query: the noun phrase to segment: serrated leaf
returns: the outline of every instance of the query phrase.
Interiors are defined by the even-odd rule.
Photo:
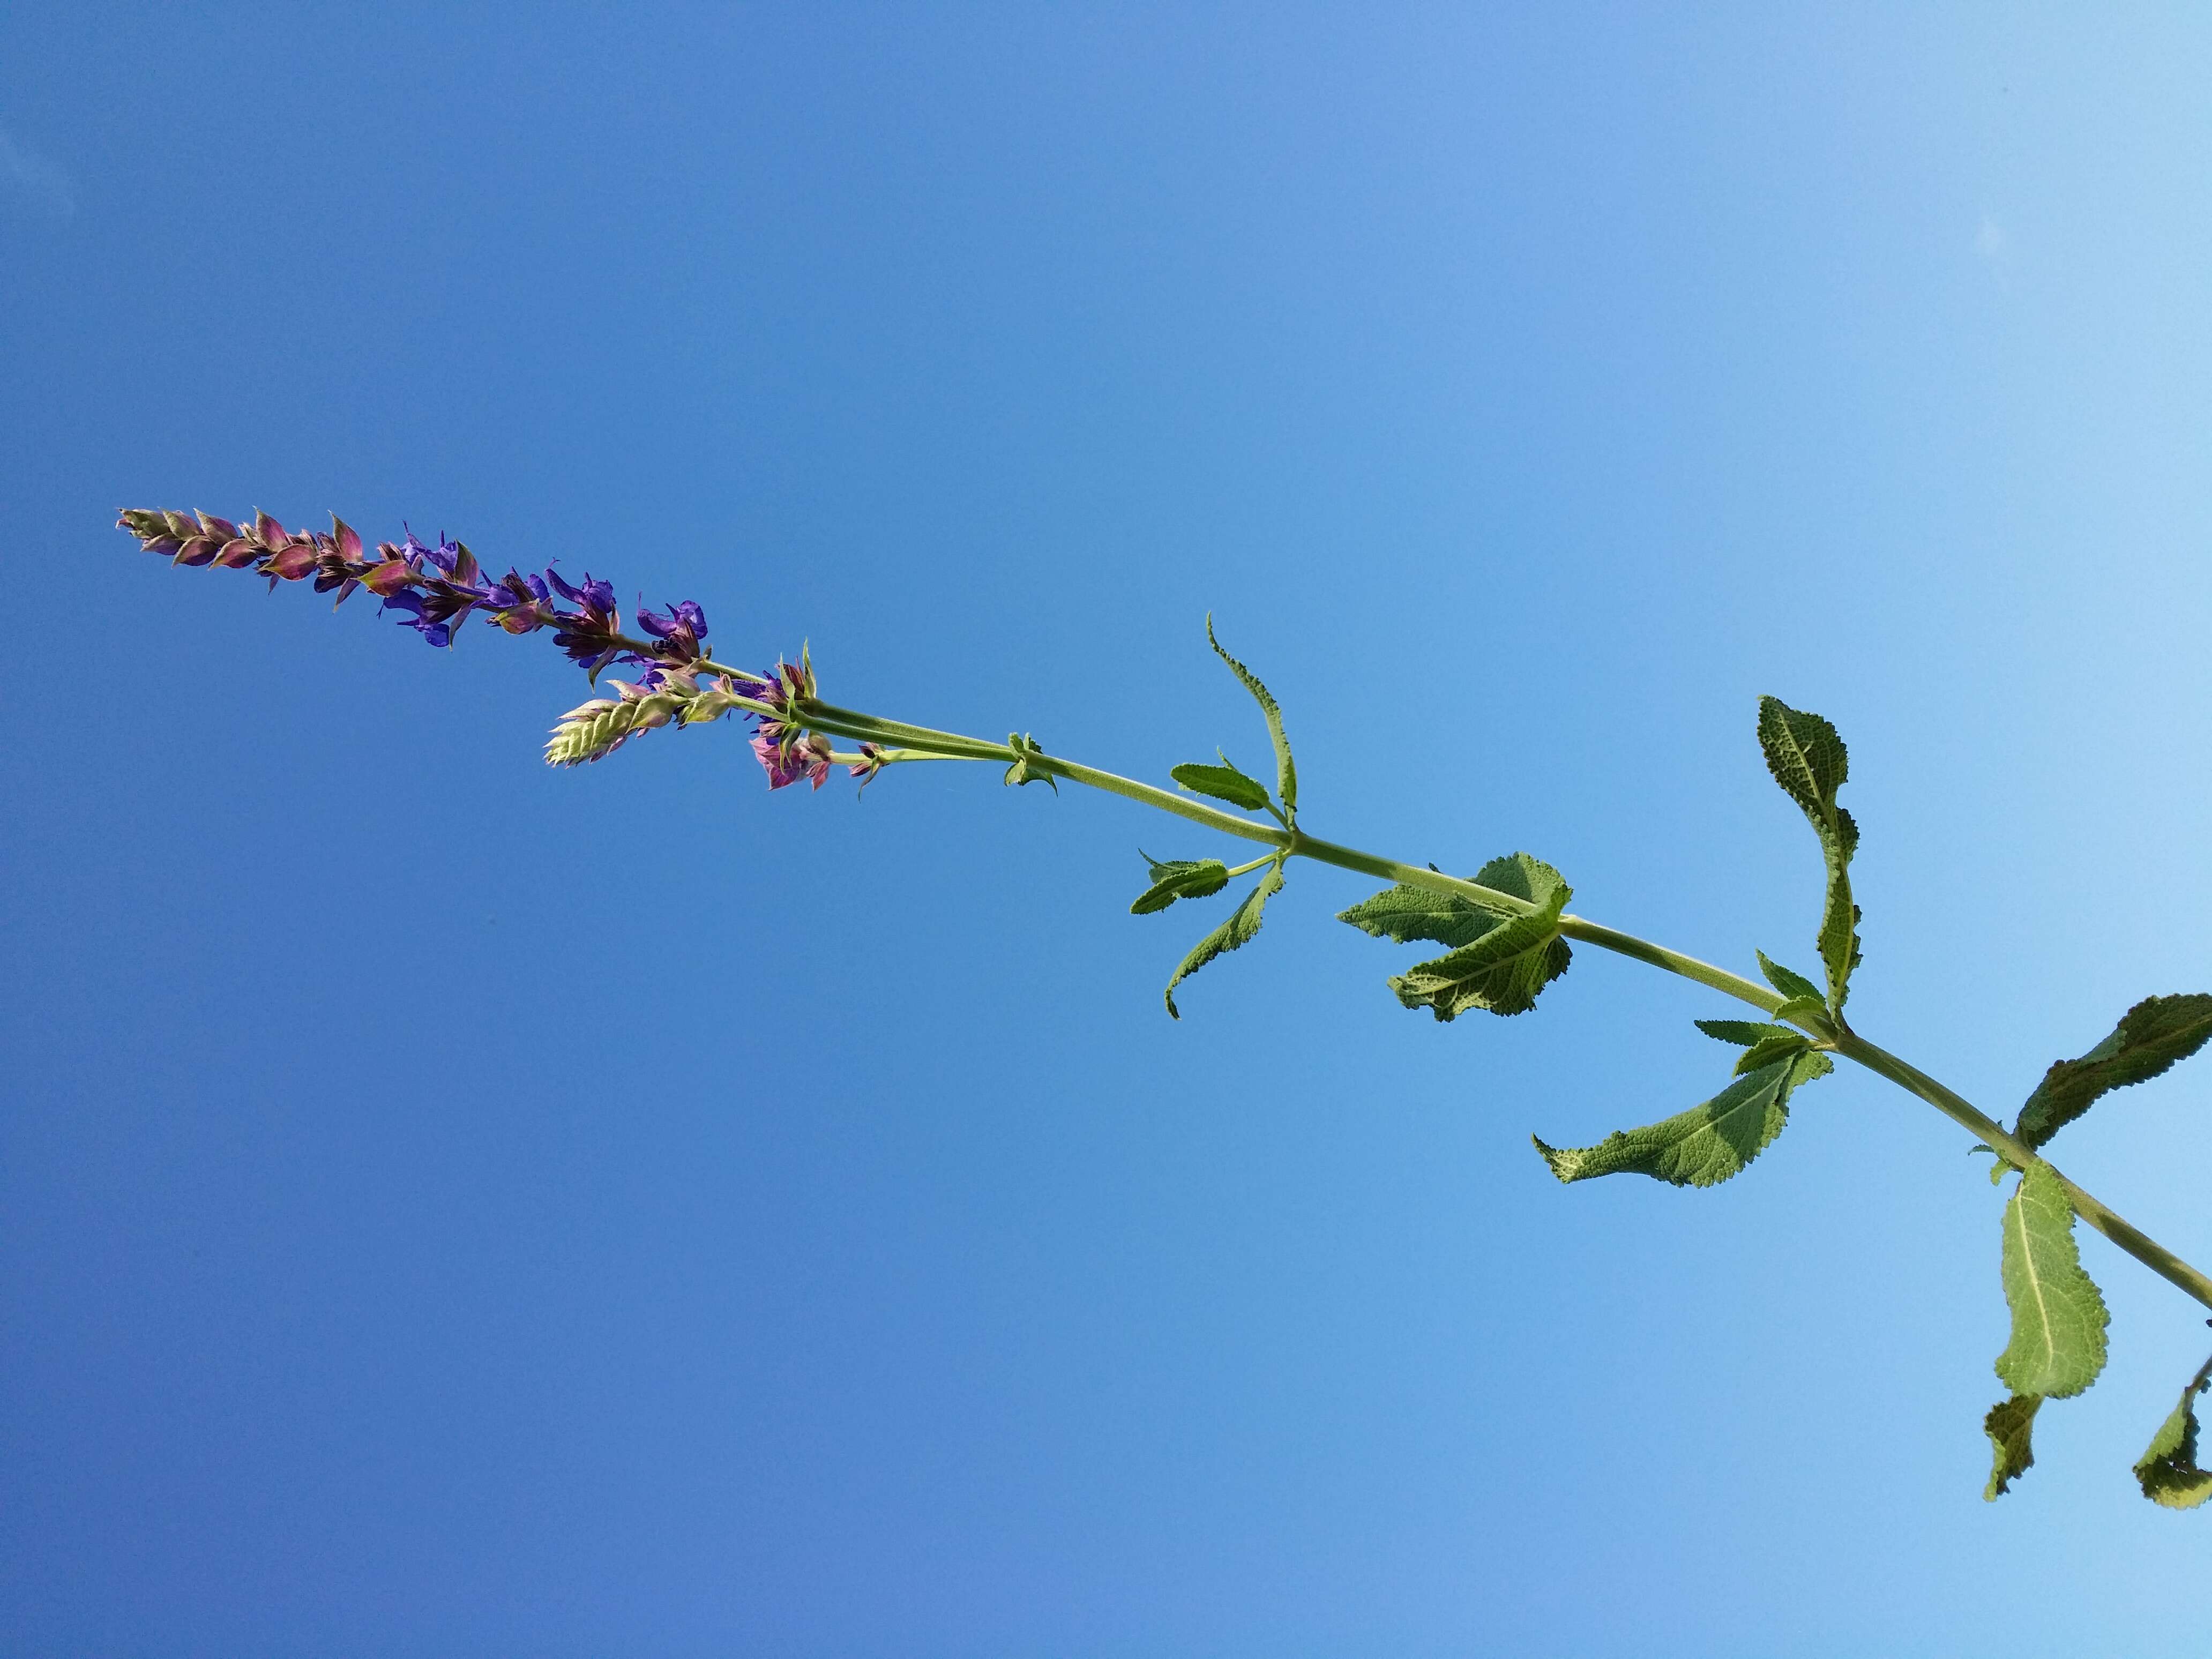
[[[1782,1060],[1793,1060],[1809,1048],[1809,1042],[1802,1033],[1793,1030],[1787,1030],[1775,1036],[1765,1038],[1753,1045],[1737,1062],[1735,1074],[1741,1076]]]
[[[1811,997],[1796,997],[1787,1000],[1774,1011],[1772,1017],[1777,1022],[1808,1028],[1826,1041],[1832,1041],[1838,1036],[1834,1018],[1825,1000],[1817,995]]]
[[[1157,861],[1146,855],[1153,883],[1130,907],[1132,915],[1146,915],[1164,910],[1178,899],[1207,896],[1224,889],[1228,880],[1227,866],[1219,860]]]
[[[1473,878],[1476,884],[1536,905],[1548,904],[1554,892],[1559,893],[1561,905],[1571,893],[1559,872],[1547,863],[1526,853],[1517,852],[1493,858],[1480,867]]]
[[[1166,1007],[1172,1018],[1181,1018],[1172,992],[1177,985],[1221,955],[1241,947],[1259,932],[1266,900],[1284,885],[1279,859],[1267,867],[1259,881],[1225,921],[1202,939],[1176,968],[1164,993]]]
[[[1529,1010],[1544,987],[1564,973],[1571,963],[1571,951],[1559,931],[1559,919],[1571,891],[1554,869],[1522,854],[1486,864],[1478,883],[1528,899],[1541,907],[1532,914],[1499,919],[1468,943],[1445,956],[1417,965],[1389,982],[1402,1004],[1409,1008],[1427,1007],[1443,1022],[1475,1008],[1509,1017]]]
[[[1180,787],[1196,793],[1225,801],[1249,811],[1266,811],[1271,801],[1265,786],[1236,768],[1224,755],[1219,766],[1193,763],[1172,767],[1170,775]]]
[[[1824,994],[1820,988],[1804,976],[1772,961],[1762,951],[1755,951],[1763,973],[1773,988],[1788,1000],[1805,998],[1824,1002]]]
[[[1466,945],[1498,927],[1506,918],[1501,913],[1480,908],[1465,897],[1402,884],[1383,890],[1339,914],[1337,918],[1373,936],[1405,943],[1427,939],[1455,948]]]
[[[2212,1498],[2212,1474],[2197,1465],[2198,1426],[2194,1410],[2195,1397],[2212,1386],[2212,1361],[2188,1385],[2134,1469],[2145,1498],[2165,1507],[2179,1510],[2197,1507]]]
[[[1295,816],[1297,803],[1297,778],[1294,763],[1277,702],[1259,678],[1219,646],[1209,613],[1206,623],[1208,642],[1259,704],[1266,721],[1278,763],[1279,776],[1277,795],[1285,813]]]
[[[1476,1006],[1503,1013],[1523,1012],[1543,986],[1565,971],[1571,958],[1565,941],[1557,938],[1557,917],[1572,892],[1555,868],[1522,852],[1492,859],[1473,878],[1476,884],[1542,908],[1534,915],[1492,908],[1470,898],[1402,884],[1385,890],[1341,913],[1338,918],[1370,934],[1403,943],[1428,939],[1453,947],[1454,956],[1420,964],[1389,982],[1406,1006],[1429,1006],[1443,1020]],[[1500,972],[1496,964],[1526,956],[1517,969]],[[1535,923],[1511,934],[1501,931],[1516,923]]]
[[[1802,1038],[1802,1034],[1789,1026],[1763,1022],[1723,1019],[1698,1019],[1692,1023],[1703,1033],[1717,1040],[1741,1047],[1750,1048],[1768,1038],[1778,1036],[1795,1036]]]
[[[1535,1146],[1558,1180],[1566,1183],[1615,1173],[1639,1173],[1677,1185],[1711,1187],[1737,1175],[1773,1140],[1787,1122],[1789,1097],[1796,1085],[1826,1071],[1826,1056],[1808,1054],[1766,1066],[1736,1079],[1717,1095],[1698,1106],[1656,1123],[1610,1135],[1595,1146],[1576,1149],[1552,1147],[1536,1138]],[[1820,1061],[1820,1069],[1811,1069],[1806,1062]]]
[[[2063,1127],[2082,1115],[2106,1092],[2151,1079],[2199,1050],[2212,1036],[2212,994],[2191,994],[2147,998],[2129,1010],[2114,1030],[2081,1058],[2054,1063],[2021,1109],[2015,1133],[2032,1146],[2041,1148]]]
[[[1992,1444],[1992,1469],[1984,1495],[1986,1501],[1993,1501],[2007,1491],[2011,1482],[2033,1467],[2032,1426],[2043,1397],[2015,1395],[1993,1407],[1985,1415],[1983,1426]]]
[[[2010,1340],[1995,1364],[1997,1375],[2017,1395],[2063,1398],[2080,1394],[2093,1383],[2106,1362],[2108,1316],[2101,1294],[2081,1265],[2073,1232],[2075,1212],[2056,1171],[2039,1160],[2027,1169],[2003,1213],[2001,1279],[2012,1316]]]
[[[1848,993],[1849,977],[1862,958],[1856,929],[1860,912],[1852,899],[1848,867],[1857,845],[1858,831],[1850,814],[1836,804],[1837,792],[1848,779],[1847,750],[1834,726],[1818,714],[1794,709],[1772,696],[1760,698],[1757,732],[1770,769],[1778,785],[1799,805],[1820,840],[1826,869],[1826,888],[1822,918],[1816,940],[1826,975],[1828,1006],[1839,1014]]]

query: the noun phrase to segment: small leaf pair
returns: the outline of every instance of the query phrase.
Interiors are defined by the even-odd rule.
[[[1277,702],[1259,678],[1219,645],[1209,615],[1206,624],[1209,644],[1261,707],[1278,762],[1276,797],[1260,781],[1245,775],[1217,750],[1221,764],[1184,763],[1173,768],[1170,775],[1180,787],[1250,811],[1267,811],[1289,829],[1295,822],[1297,788],[1295,765]],[[1174,970],[1163,997],[1170,1016],[1181,1018],[1173,993],[1179,984],[1218,957],[1246,944],[1260,931],[1266,902],[1284,885],[1282,870],[1289,854],[1287,847],[1269,860],[1261,878],[1225,921],[1202,938]],[[1218,860],[1158,862],[1146,855],[1152,884],[1131,906],[1133,914],[1154,914],[1182,899],[1208,896],[1224,888],[1232,872]]]
[[[1296,768],[1277,702],[1261,681],[1218,643],[1209,613],[1206,626],[1208,643],[1260,706],[1276,757],[1278,775],[1276,797],[1271,797],[1266,786],[1239,769],[1218,749],[1218,766],[1190,762],[1171,768],[1170,775],[1180,787],[1252,811],[1267,811],[1286,826],[1295,821],[1297,792]]]

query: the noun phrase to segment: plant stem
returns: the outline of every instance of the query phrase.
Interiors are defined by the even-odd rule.
[[[951,758],[1012,763],[1024,758],[1032,770],[1121,796],[1231,835],[1363,874],[1464,899],[1495,914],[1523,915],[1537,908],[1522,898],[1424,866],[1397,861],[1212,807],[1183,795],[1038,751],[909,725],[811,702],[800,713],[809,728]],[[1917,1096],[1964,1127],[2013,1167],[2024,1169],[2040,1155],[1951,1089],[1839,1024],[1836,1031],[1807,1030],[1829,1048]],[[1786,999],[1763,984],[1631,934],[1569,914],[1560,920],[1562,934],[1695,981],[1773,1015]],[[2212,1308],[2212,1279],[2127,1222],[2101,1201],[2060,1173],[2075,1214],[2122,1249],[2208,1308]],[[708,662],[702,672],[727,672]]]

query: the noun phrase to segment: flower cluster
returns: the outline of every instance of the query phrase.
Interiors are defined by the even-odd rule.
[[[264,512],[242,525],[205,514],[125,508],[118,520],[145,549],[183,565],[252,569],[271,584],[311,579],[317,592],[336,592],[337,604],[362,587],[378,596],[386,611],[434,647],[447,647],[474,613],[511,635],[551,630],[554,645],[597,680],[611,665],[633,665],[647,671],[634,683],[611,679],[612,696],[594,697],[562,717],[545,748],[549,764],[570,766],[598,761],[645,730],[702,723],[742,708],[757,723],[750,744],[775,789],[808,779],[819,789],[834,763],[852,763],[855,757],[835,755],[828,738],[806,729],[803,707],[817,695],[816,678],[804,649],[798,665],[780,661],[763,675],[715,665],[707,653],[708,623],[699,604],[684,599],[658,611],[641,606],[635,614],[639,636],[626,635],[612,583],[588,574],[573,584],[554,568],[491,576],[465,544],[443,536],[427,544],[404,526],[404,540],[367,549],[359,533],[334,515],[331,532],[291,532]],[[848,770],[865,785],[893,756],[865,743]]]
[[[682,600],[662,612],[640,608],[635,619],[646,639],[626,636],[611,583],[589,575],[573,586],[553,568],[491,578],[466,545],[440,536],[435,545],[425,544],[408,528],[402,544],[381,543],[369,554],[358,533],[334,515],[331,532],[293,532],[264,512],[243,526],[212,515],[156,509],[125,509],[118,520],[146,549],[185,565],[252,569],[276,583],[312,578],[316,592],[336,591],[340,604],[359,586],[378,594],[386,609],[433,646],[449,646],[465,619],[479,611],[507,634],[522,635],[551,628],[556,646],[594,677],[614,663],[678,670],[702,660],[708,625],[698,604]]]
[[[773,713],[751,712],[757,726],[750,746],[769,777],[771,789],[780,789],[805,778],[818,790],[826,779],[833,759],[830,742],[821,734],[806,732],[799,721],[800,705],[814,697],[817,688],[808,653],[804,648],[798,665],[779,660],[763,677],[764,684],[752,690],[753,701],[767,703]]]

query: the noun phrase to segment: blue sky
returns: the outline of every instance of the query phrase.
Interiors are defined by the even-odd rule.
[[[1864,1074],[1820,1083],[1752,1171],[1715,1191],[1550,1179],[1527,1137],[1578,1145],[1710,1095],[1729,1058],[1689,1027],[1720,1000],[1589,950],[1531,1018],[1435,1024],[1388,994],[1404,954],[1333,921],[1365,884],[1296,865],[1261,938],[1160,1012],[1158,988],[1209,915],[1127,916],[1140,862],[1218,849],[1130,805],[951,765],[770,797],[734,727],[649,737],[598,767],[554,775],[537,750],[582,682],[544,643],[474,629],[439,654],[370,611],[143,558],[110,524],[125,503],[451,532],[501,565],[558,558],[655,601],[696,597],[738,662],[810,645],[835,701],[1161,778],[1179,760],[1265,754],[1257,718],[1204,646],[1205,615],[1283,698],[1315,832],[1451,869],[1525,848],[1566,872],[1578,912],[1741,968],[1755,946],[1810,968],[1818,853],[1753,742],[1760,692],[1829,714],[1851,743],[1865,951],[1856,1024],[2000,1114],[2146,993],[2212,988],[2205,951],[2212,348],[2212,26],[2185,8],[1601,9],[362,8],[21,5],[0,18],[0,557],[21,627],[0,879],[0,1624],[11,1651],[64,1653],[2180,1654],[2201,1650],[2208,1520],[2144,1504],[2126,1470],[2208,1344],[2199,1310],[2092,1237],[2114,1326],[2105,1380],[2038,1424],[2039,1465],[2002,1504],[1983,1504],[2000,1203],[1955,1127]],[[2187,1257],[2212,1259],[2212,1068],[2112,1098],[2060,1146],[2067,1170]]]

